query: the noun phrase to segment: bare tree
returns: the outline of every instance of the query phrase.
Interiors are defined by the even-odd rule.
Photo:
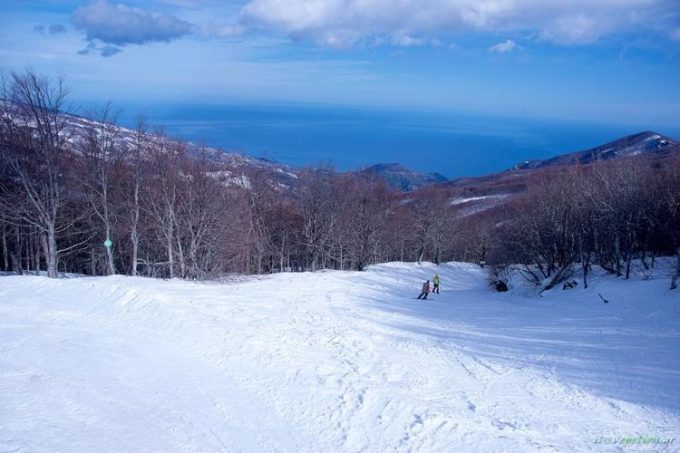
[[[670,288],[675,290],[678,286],[678,280],[680,280],[680,157],[670,159],[660,176],[656,178],[658,188],[653,197],[658,203],[660,210],[656,218],[659,228],[656,234],[660,240],[666,238],[670,249],[675,251],[676,262],[675,271],[672,276]]]
[[[446,192],[440,191],[433,188],[427,188],[417,193],[417,198],[410,203],[410,207],[412,226],[417,244],[417,262],[419,263],[424,260],[429,250],[432,261],[436,263],[440,262],[445,236],[451,219],[450,214],[448,196]]]
[[[131,259],[130,266],[130,274],[135,277],[138,273],[139,255],[139,228],[141,205],[140,198],[143,170],[143,161],[145,152],[150,148],[150,139],[148,135],[146,118],[142,116],[138,120],[134,138],[134,142],[128,153],[129,183],[127,190],[129,195],[127,206],[130,224]]]
[[[146,187],[149,201],[148,206],[150,215],[155,219],[157,228],[160,232],[165,244],[166,262],[169,277],[174,279],[176,260],[175,256],[177,215],[179,168],[179,161],[184,157],[184,148],[178,144],[170,143],[162,138],[155,141],[150,150],[151,157],[149,165],[153,166],[154,173]]]
[[[7,235],[7,225],[4,221],[0,222],[2,230],[2,242],[1,247],[2,245],[3,265],[3,271],[9,271],[9,255]]]
[[[104,234],[107,269],[109,275],[115,274],[116,270],[112,246],[110,246],[113,236],[113,225],[116,214],[116,210],[111,198],[114,185],[112,179],[117,167],[121,165],[123,156],[123,151],[118,143],[119,129],[116,125],[116,114],[112,112],[111,105],[107,104],[101,110],[92,112],[89,116],[92,121],[84,130],[84,134],[82,138],[81,151],[85,161],[85,171],[81,180],[85,188],[85,192],[93,211],[103,227]]]
[[[205,149],[201,149],[196,156],[183,162],[182,178],[179,183],[178,192],[177,227],[178,249],[180,257],[180,268],[184,277],[199,278],[205,276],[210,270],[211,264],[207,257],[212,256],[211,245],[217,236],[216,231],[219,227],[221,211],[219,201],[219,192],[221,188],[211,175],[212,169],[207,157]]]
[[[348,232],[346,244],[347,254],[356,269],[362,270],[369,264],[377,262],[379,254],[383,246],[383,240],[387,219],[390,213],[390,206],[387,188],[384,183],[369,179],[362,175],[350,177],[350,185],[345,187],[343,195],[344,200],[340,225],[340,229]]]
[[[576,191],[572,174],[567,173],[559,176],[553,175],[543,177],[531,185],[525,197],[513,205],[511,219],[505,223],[500,237],[503,259],[508,263],[523,264],[523,275],[544,290],[550,289],[573,274],[573,266],[576,261],[576,213],[573,202]]]
[[[303,226],[301,234],[302,243],[307,255],[307,260],[313,272],[321,265],[321,261],[329,255],[333,242],[333,234],[337,227],[339,212],[333,201],[331,180],[334,174],[330,169],[321,168],[308,171],[301,176],[303,186],[300,203],[303,221]]]
[[[69,91],[62,78],[54,81],[38,75],[31,68],[21,72],[11,72],[8,79],[3,85],[2,120],[2,136],[0,140],[0,153],[22,189],[11,196],[6,192],[2,193],[4,201],[14,204],[12,212],[18,220],[34,226],[41,232],[49,277],[56,278],[59,252],[57,244],[57,237],[60,231],[59,222],[64,200],[64,164],[68,141],[65,119],[61,113]]]

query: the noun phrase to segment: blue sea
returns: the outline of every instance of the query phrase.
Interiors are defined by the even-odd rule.
[[[623,136],[651,128],[555,121],[539,119],[522,119],[438,111],[394,110],[307,105],[257,104],[201,105],[189,104],[122,105],[122,125],[132,126],[137,115],[142,111],[154,125],[162,125],[170,136],[297,166],[329,164],[342,171],[357,169],[379,163],[397,162],[415,170],[425,172],[438,172],[449,178],[482,175],[506,169],[520,161],[550,157],[558,154],[590,148]]]

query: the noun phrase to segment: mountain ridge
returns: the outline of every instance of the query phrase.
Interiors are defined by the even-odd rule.
[[[503,206],[527,191],[528,187],[535,178],[554,176],[570,167],[593,165],[598,162],[607,162],[615,160],[634,159],[650,160],[667,158],[673,156],[680,156],[680,142],[653,131],[645,131],[622,137],[594,148],[563,154],[540,160],[524,161],[504,171],[475,177],[457,178],[437,186],[438,190],[444,191],[450,198],[452,208],[457,209],[461,216],[465,217]]]
[[[596,161],[635,156],[643,154],[662,153],[680,144],[673,139],[653,131],[644,131],[638,133],[625,136],[596,147],[584,150],[567,153],[544,159],[524,161],[513,166],[510,170],[518,170],[542,168],[553,166],[575,165],[592,163]]]
[[[489,195],[521,192],[523,188],[522,177],[529,173],[570,166],[591,164],[597,161],[643,156],[664,157],[675,153],[680,154],[680,142],[674,139],[654,131],[644,131],[625,136],[593,148],[558,155],[543,159],[529,160],[518,163],[504,171],[484,175],[455,178],[450,180],[437,172],[424,173],[413,170],[398,162],[384,162],[344,173],[364,175],[384,181],[389,187],[400,192],[411,192],[431,186],[456,190],[464,195]],[[282,190],[295,190],[300,173],[301,168],[270,160],[259,158],[242,153],[208,146],[202,146],[176,138],[158,134],[152,131],[144,133],[149,139],[170,144],[183,144],[190,154],[205,153],[213,163],[226,165],[233,170],[241,170],[244,174],[255,172],[265,176],[275,188]],[[63,112],[59,114],[67,121],[69,134],[76,140],[83,136],[83,131],[94,124],[101,128],[114,127],[120,143],[127,147],[131,146],[134,142],[137,131],[121,126],[95,121],[76,114]]]
[[[358,173],[367,175],[381,179],[389,186],[404,192],[412,191],[427,186],[447,182],[448,178],[436,172],[426,173],[418,172],[410,169],[399,163],[378,163],[358,171]]]

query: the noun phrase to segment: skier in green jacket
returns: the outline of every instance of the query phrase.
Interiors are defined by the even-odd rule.
[[[432,281],[434,286],[432,292],[435,293],[439,294],[440,284],[440,277],[437,272],[437,274],[434,276]]]

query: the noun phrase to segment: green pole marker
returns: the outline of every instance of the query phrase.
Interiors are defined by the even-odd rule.
[[[106,239],[104,242],[104,246],[108,248],[110,248],[112,245],[112,241],[110,239]]]

